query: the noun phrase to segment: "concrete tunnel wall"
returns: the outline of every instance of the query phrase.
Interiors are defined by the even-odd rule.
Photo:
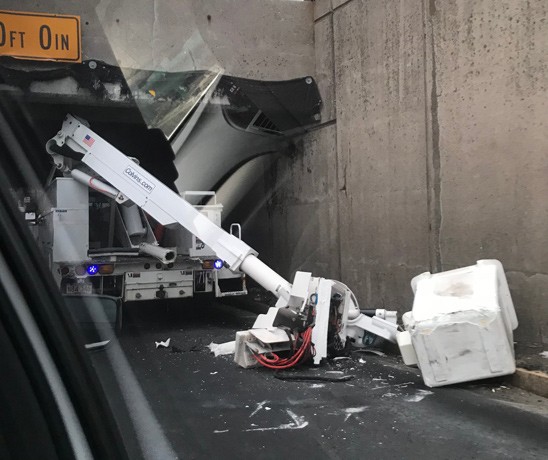
[[[396,309],[401,313],[412,308],[411,278],[425,271],[435,272],[470,265],[483,258],[497,258],[504,264],[520,324],[514,335],[518,343],[548,343],[548,113],[548,59],[548,3],[519,0],[318,0],[315,5],[316,76],[324,99],[322,126],[301,139],[302,154],[279,158],[268,176],[275,192],[266,215],[271,220],[273,251],[265,255],[286,277],[301,269],[348,283],[363,307]]]

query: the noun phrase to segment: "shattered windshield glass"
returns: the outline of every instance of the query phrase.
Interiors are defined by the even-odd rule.
[[[148,71],[128,72],[127,79],[128,84],[145,120],[150,128],[159,128],[169,140],[173,134],[182,126],[189,115],[212,88],[218,78],[218,74],[211,72],[190,72],[171,74],[166,72]]]

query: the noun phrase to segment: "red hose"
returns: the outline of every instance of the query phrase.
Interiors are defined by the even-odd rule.
[[[315,354],[314,348],[311,342],[311,338],[312,328],[308,328],[302,335],[302,343],[295,353],[295,345],[293,347],[293,354],[288,358],[281,359],[274,353],[268,353],[275,358],[269,358],[263,354],[263,355],[254,354],[254,358],[261,364],[266,367],[274,369],[285,369],[296,365],[307,360],[310,356],[314,356]],[[299,340],[299,334],[296,335],[295,343]]]

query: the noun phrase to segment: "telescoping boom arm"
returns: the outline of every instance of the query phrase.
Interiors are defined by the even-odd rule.
[[[73,176],[81,173],[80,163],[85,164],[110,185],[107,192],[119,203],[135,203],[164,226],[180,224],[207,244],[225,264],[231,270],[245,273],[278,298],[277,304],[268,315],[260,315],[254,328],[272,330],[281,322],[279,313],[283,310],[285,324],[300,324],[302,329],[307,330],[315,347],[315,363],[327,356],[327,340],[329,325],[333,320],[332,311],[336,309],[335,320],[339,322],[335,332],[337,342],[344,344],[347,337],[351,337],[357,345],[361,344],[365,330],[391,341],[396,341],[396,325],[377,316],[371,317],[361,314],[355,297],[345,285],[336,281],[312,277],[310,273],[297,272],[294,282],[290,283],[257,258],[258,253],[240,239],[222,229],[198,211],[189,203],[89,128],[87,122],[67,114],[59,133],[47,142],[46,149],[51,154],[58,169]]]

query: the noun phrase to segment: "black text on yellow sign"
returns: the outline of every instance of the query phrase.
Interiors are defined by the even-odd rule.
[[[37,13],[17,12],[0,10],[0,55],[11,56],[17,58],[37,60],[49,60],[69,62],[81,62],[81,37],[80,16],[57,15]]]

